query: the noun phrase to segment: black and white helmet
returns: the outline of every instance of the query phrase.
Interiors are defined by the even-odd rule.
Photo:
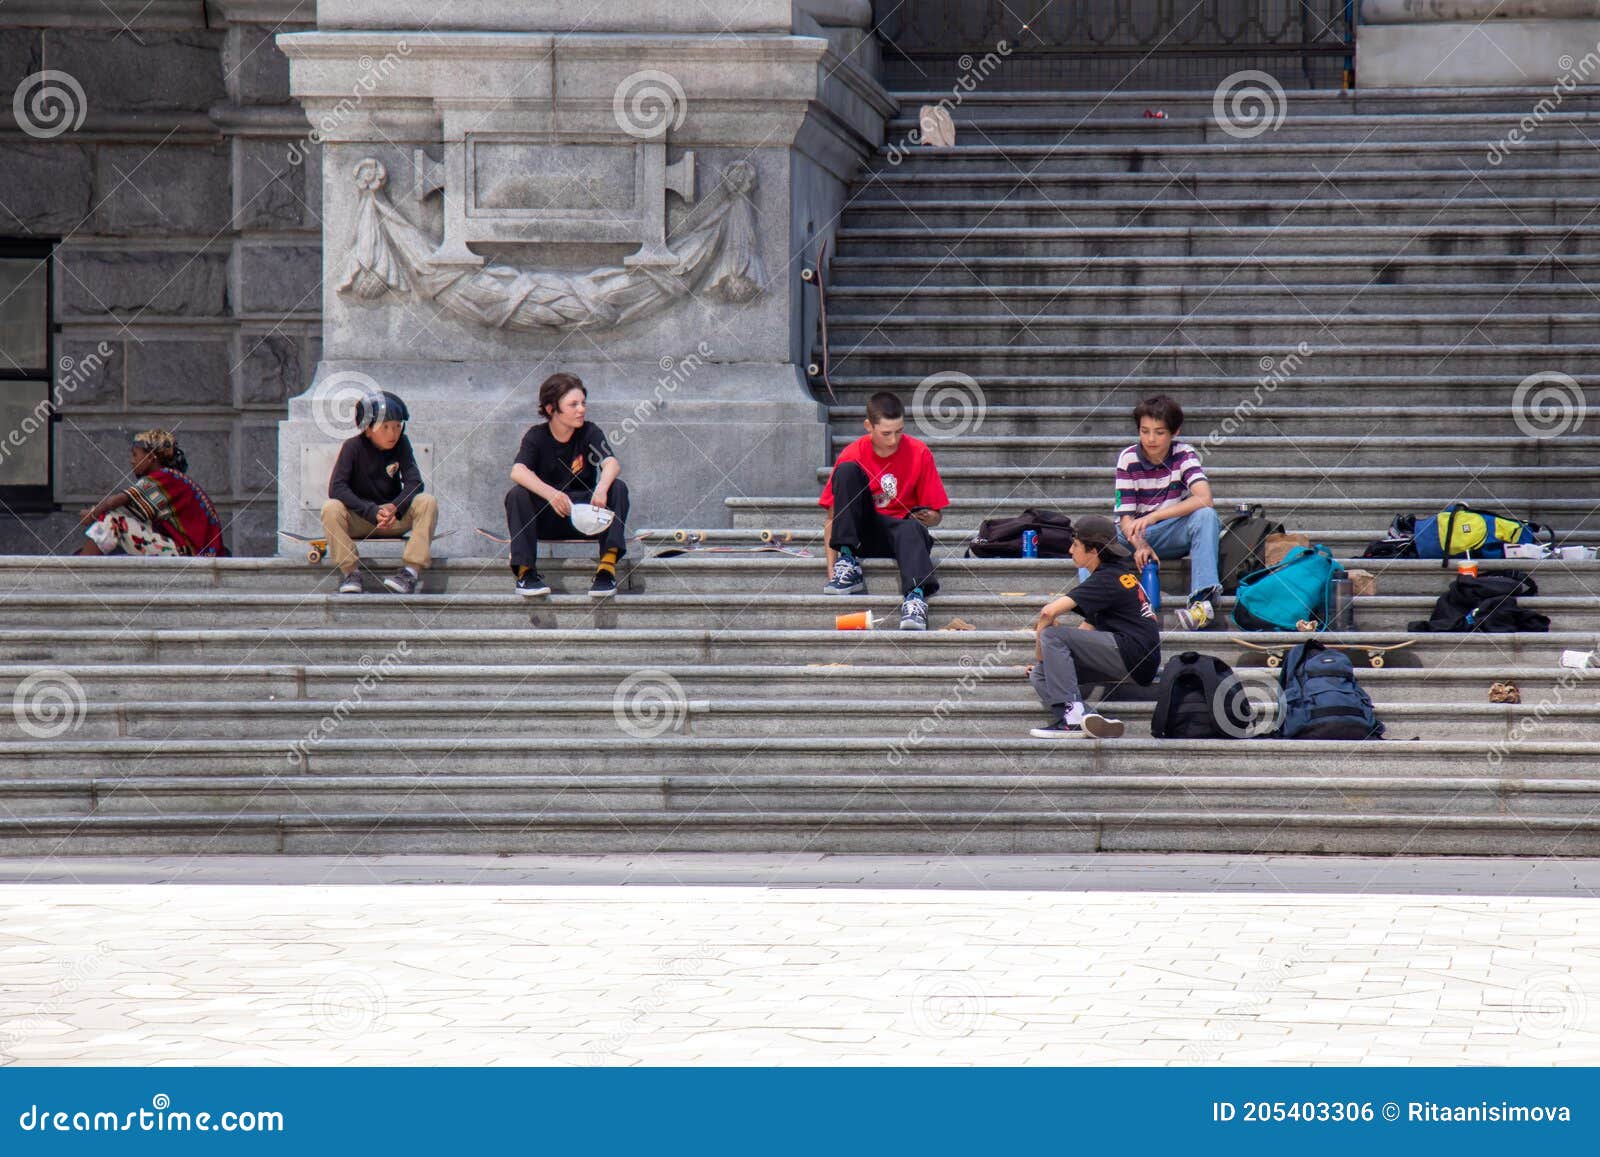
[[[409,413],[403,400],[393,393],[388,391],[368,393],[358,401],[355,411],[355,421],[357,429],[363,431],[387,421],[399,421],[403,423],[409,421]]]

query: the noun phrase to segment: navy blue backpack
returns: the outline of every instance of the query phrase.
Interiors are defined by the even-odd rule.
[[[1382,738],[1385,728],[1375,715],[1371,700],[1356,680],[1352,663],[1342,650],[1330,649],[1315,639],[1295,646],[1286,656],[1282,669],[1282,694],[1277,734],[1280,738],[1357,740]]]

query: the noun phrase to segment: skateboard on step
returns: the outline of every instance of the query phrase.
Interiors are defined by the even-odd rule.
[[[707,545],[708,534],[704,531],[679,529],[670,532],[644,531],[639,534],[640,539],[651,540],[659,536],[666,539],[665,544],[652,552],[651,558],[673,558],[691,554],[712,554],[777,553],[793,557],[810,558],[816,556],[809,548],[792,546],[793,532],[763,529],[755,534],[756,541],[750,544]]]
[[[1347,644],[1323,643],[1326,648],[1349,652],[1353,660],[1359,656],[1364,658],[1367,666],[1374,669],[1381,669],[1388,666],[1419,670],[1423,665],[1419,657],[1413,652],[1404,651],[1415,643],[1416,639],[1408,639],[1394,644]],[[1239,666],[1265,666],[1269,668],[1280,668],[1287,654],[1297,643],[1271,644],[1257,644],[1233,636],[1230,640],[1248,650],[1239,659]]]
[[[321,563],[328,553],[328,540],[324,537],[315,537],[288,531],[280,530],[279,535],[306,545],[306,561],[313,566]],[[357,538],[353,541],[360,542],[375,539],[404,542],[409,540],[409,534],[400,536],[384,535],[372,535],[365,539]],[[434,533],[433,541],[437,541],[453,532]]]

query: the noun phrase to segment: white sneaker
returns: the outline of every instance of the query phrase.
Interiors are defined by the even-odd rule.
[[[1180,626],[1187,631],[1201,631],[1215,621],[1216,615],[1212,603],[1208,600],[1200,600],[1177,612],[1176,618]]]

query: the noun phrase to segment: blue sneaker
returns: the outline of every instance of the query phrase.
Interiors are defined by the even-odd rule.
[[[913,593],[906,595],[903,600],[901,610],[900,630],[926,631],[927,627],[927,602],[921,597]]]
[[[863,594],[868,591],[861,568],[857,563],[841,556],[835,563],[832,578],[824,588],[824,594],[835,595]]]

